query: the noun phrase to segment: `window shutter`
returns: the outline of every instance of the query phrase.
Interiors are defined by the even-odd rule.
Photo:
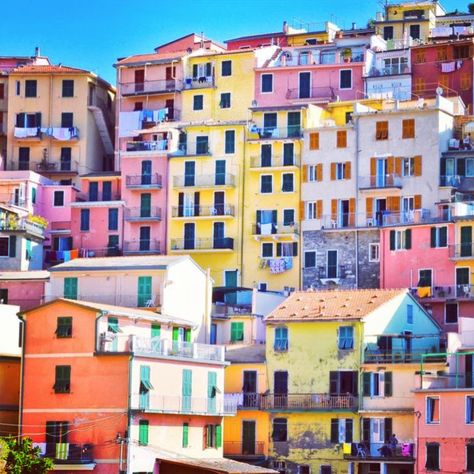
[[[348,443],[352,443],[353,439],[353,420],[348,418],[348,419],[345,420],[345,442]]]
[[[297,242],[293,242],[293,246],[292,249],[293,251],[292,256],[295,257],[298,255],[298,244]]]
[[[278,213],[277,215],[277,210],[273,210],[272,213],[272,223],[275,224],[277,223],[277,219]]]
[[[395,230],[391,230],[390,233],[390,250],[395,250],[396,235],[396,231]]]
[[[39,112],[37,113],[36,114],[36,127],[41,127],[41,113]]]
[[[375,183],[376,169],[377,159],[375,158],[371,158],[370,164],[370,168],[371,184],[376,184]],[[373,183],[372,182],[373,180]]]
[[[261,223],[261,212],[262,211],[258,210],[256,212],[256,223],[259,224]]]
[[[354,226],[355,224],[355,198],[350,198],[349,203],[349,224],[350,226]]]
[[[387,397],[391,397],[392,395],[392,391],[393,383],[392,372],[385,372],[384,375],[384,396]]]
[[[316,165],[316,179],[318,182],[322,181],[323,177],[323,163],[322,165],[321,163]]]
[[[332,199],[331,202],[331,219],[335,220],[337,217],[337,212],[338,200],[336,199]]]
[[[435,248],[437,246],[436,243],[436,238],[437,228],[435,227],[431,227],[430,232],[430,246],[431,248]]]
[[[395,171],[396,175],[400,176],[401,174],[401,168],[402,158],[400,157],[395,157]]]
[[[26,126],[25,121],[25,113],[20,113],[16,115],[16,127],[22,128]]]
[[[282,252],[282,245],[281,243],[277,243],[276,254],[277,257],[280,257]]]
[[[203,430],[203,449],[206,449],[208,446],[208,425],[204,425]]]
[[[366,217],[370,219],[371,218],[373,217],[373,198],[368,197],[367,199],[366,197]]]
[[[304,220],[305,218],[305,203],[304,201],[300,201],[299,210],[299,214],[300,220]]]
[[[335,180],[336,178],[336,163],[331,163],[331,167],[330,178],[331,180]]]
[[[363,418],[362,421],[362,441],[369,442],[370,442],[370,436],[371,432],[370,423],[370,419],[368,418]]]
[[[385,443],[388,443],[392,434],[393,430],[392,429],[392,418],[385,418],[384,421],[384,439]]]
[[[187,448],[188,447],[189,437],[189,424],[187,423],[183,423],[183,431],[182,446],[183,448]]]
[[[310,150],[315,150],[319,149],[319,133],[315,132],[311,133],[310,134]]]
[[[395,212],[399,212],[400,210],[400,197],[398,196],[392,196],[391,203],[392,201],[392,206],[391,210]]]
[[[440,228],[439,229],[439,246],[442,247],[446,247],[447,245],[447,227],[442,227]]]
[[[308,182],[308,165],[304,165],[302,169],[302,182]]]
[[[316,217],[317,219],[321,219],[322,218],[323,202],[322,200],[318,200],[317,202],[316,200]]]
[[[357,396],[358,394],[358,373],[357,371],[353,371],[352,374],[352,394],[353,396]]]
[[[465,158],[462,158],[457,160],[456,165],[457,170],[456,174],[462,177],[466,176],[465,175]]]
[[[422,209],[422,196],[420,195],[415,195],[414,198],[414,205],[415,209]]]
[[[364,372],[363,375],[363,396],[370,396],[371,394],[371,373],[369,372]]]
[[[391,156],[387,158],[387,174],[393,174],[395,169],[395,158],[392,156]]]
[[[11,258],[15,258],[16,256],[16,242],[17,238],[15,235],[11,235],[9,238],[9,257]]]
[[[194,192],[194,216],[199,216],[200,212],[200,192]]]
[[[411,249],[412,243],[412,238],[411,240],[412,233],[411,229],[407,229],[405,232],[405,248],[407,249]]]
[[[216,448],[220,448],[222,445],[222,426],[220,425],[216,425],[215,428],[215,437],[216,441],[215,446]]]
[[[331,419],[331,426],[330,439],[331,443],[338,443],[339,441],[339,421],[336,417],[336,419]]]
[[[351,162],[349,161],[348,160],[345,164],[344,178],[347,179],[351,179]]]
[[[418,155],[416,156],[414,156],[414,176],[421,176],[422,174],[422,156]]]
[[[330,374],[330,394],[333,395],[337,394],[338,392],[338,372],[336,371],[331,371]]]

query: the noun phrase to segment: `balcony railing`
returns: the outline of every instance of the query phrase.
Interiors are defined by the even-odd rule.
[[[347,395],[313,394],[314,393],[300,394],[289,393],[280,395],[274,394],[262,395],[261,400],[261,409],[284,411],[315,410],[353,410],[358,408],[358,396]]]
[[[326,87],[313,87],[306,91],[302,91],[300,88],[296,88],[288,89],[286,96],[287,99],[292,100],[313,100],[328,101],[332,101],[336,99],[336,94],[333,87],[328,86]]]
[[[332,229],[351,228],[357,226],[356,217],[356,213],[341,213],[335,216],[327,216],[329,215],[322,216],[321,224],[324,229]]]
[[[136,208],[125,208],[124,216],[126,221],[161,221],[161,207],[156,207],[142,208],[138,207]]]
[[[211,155],[209,143],[207,142],[196,142],[178,143],[178,149],[171,154],[177,156],[207,156]]]
[[[171,250],[180,251],[185,250],[189,251],[198,250],[234,250],[234,239],[229,237],[225,238],[219,238],[211,239],[213,238],[195,239],[171,239]]]
[[[184,80],[184,88],[187,89],[204,88],[209,87],[213,87],[215,83],[213,74],[212,76],[186,77]]]
[[[285,234],[290,235],[299,235],[299,226],[297,222],[291,223],[281,223],[273,223],[265,224],[259,223],[253,224],[252,231],[253,235],[281,235]]]
[[[79,256],[82,258],[110,257],[121,256],[122,254],[120,247],[116,246],[111,247],[93,248],[83,248],[79,249]]]
[[[172,207],[172,217],[202,217],[225,216],[235,216],[235,210],[233,205],[221,204],[216,204],[213,206],[176,206]]]
[[[45,228],[40,225],[25,219],[18,220],[14,220],[0,221],[0,232],[26,232],[26,233],[41,237],[44,237],[45,232]]]
[[[119,192],[104,193],[99,191],[96,193],[91,193],[93,194],[83,192],[76,195],[76,202],[103,202],[118,201],[121,197]]]
[[[77,173],[79,166],[77,161],[67,161],[63,160],[51,161],[43,161],[45,160],[39,162],[33,163],[34,169],[39,172],[47,172],[70,173]]]
[[[213,318],[226,318],[232,315],[248,315],[252,314],[252,304],[227,304],[219,301],[214,303],[213,302],[212,315]]]
[[[229,400],[234,400],[237,405],[238,409],[259,409],[261,406],[261,399],[262,395],[258,393],[250,392],[245,392],[243,393],[230,393],[226,394]]]
[[[91,292],[79,292],[76,299],[79,301],[92,301],[97,303],[134,308],[156,307],[160,305],[159,296],[154,294],[147,297],[140,295],[129,293],[122,294],[109,291],[105,294],[100,294],[93,289]],[[43,296],[43,302],[48,302],[53,301],[58,298],[67,298],[67,296],[62,293],[61,294],[47,295]]]
[[[319,279],[342,279],[346,278],[347,269],[350,267],[346,265],[333,265],[328,267],[326,266],[322,266],[318,267],[318,275]]]
[[[41,457],[46,457],[52,459],[56,465],[75,464],[79,465],[82,464],[89,464],[94,462],[93,444],[89,443],[85,444],[61,443],[45,443],[44,447],[45,450]],[[36,446],[40,446],[40,443],[32,443]]]
[[[359,188],[364,189],[390,188],[396,187],[397,188],[402,188],[402,181],[401,177],[397,174],[382,174],[380,175],[374,175],[366,177],[363,176],[359,178]]]
[[[441,217],[433,216],[431,215],[431,211],[428,209],[416,209],[408,211],[400,212],[396,212],[390,211],[382,213],[382,225],[387,226],[409,224],[413,224],[430,223],[443,221]]]
[[[414,444],[411,442],[399,442],[396,446],[392,446],[388,443],[372,442],[366,442],[352,443],[351,449],[351,453],[344,454],[344,459],[351,460],[377,460],[383,462],[406,462],[404,463],[414,462]]]
[[[455,259],[470,259],[474,257],[474,242],[467,242],[459,244],[449,245],[449,254],[450,258]]]
[[[422,350],[412,350],[408,351],[403,349],[394,349],[390,351],[384,351],[367,348],[364,349],[364,363],[371,364],[371,363],[378,364],[382,363],[391,364],[420,363],[422,359],[422,355],[432,352],[430,349]],[[430,358],[430,362],[443,362],[446,358],[441,356],[438,359]]]
[[[156,173],[149,175],[130,175],[126,176],[126,188],[162,188],[162,176]]]
[[[40,140],[42,136],[41,129],[40,127],[15,127],[14,130],[14,137],[19,140]]]
[[[125,241],[123,246],[123,250],[124,254],[157,254],[161,253],[160,241],[155,239],[138,239],[140,240]]]
[[[259,140],[277,139],[296,138],[301,138],[302,134],[302,129],[300,125],[288,125],[288,127],[278,127],[272,126],[262,127],[254,126],[250,131],[250,135],[249,139],[252,140],[258,139]],[[258,138],[254,138],[253,135],[258,135]]]
[[[167,151],[169,145],[168,140],[164,139],[163,140],[149,141],[130,141],[126,142],[126,152],[139,152],[144,151],[148,152],[161,151]]]
[[[404,74],[408,74],[411,72],[409,64],[399,64],[395,65],[380,67],[372,67],[367,75],[369,77],[387,76]]]
[[[266,442],[262,441],[248,442],[248,443],[240,441],[224,441],[223,450],[224,448],[224,457],[231,457],[264,456],[266,451]]]
[[[269,168],[284,167],[299,166],[300,162],[299,157],[293,156],[276,156],[272,155],[271,157],[255,156],[250,157],[250,168]]]
[[[182,81],[175,79],[167,79],[165,80],[146,80],[143,82],[130,82],[121,84],[121,93],[123,96],[130,95],[137,95],[159,93],[166,93],[173,92],[177,90],[181,90],[182,86]]]
[[[225,173],[226,174],[203,175],[173,176],[173,183],[174,187],[211,187],[211,188],[219,186],[235,186],[235,176],[231,174]]]

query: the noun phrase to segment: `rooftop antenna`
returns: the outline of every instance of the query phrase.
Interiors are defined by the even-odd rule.
[[[201,32],[201,45],[200,43],[201,48],[204,48],[204,35],[202,31]]]

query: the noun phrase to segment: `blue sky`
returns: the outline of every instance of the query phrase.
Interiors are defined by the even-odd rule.
[[[68,3],[63,0],[25,0],[19,1],[3,0],[0,34],[0,55],[32,55],[36,46],[40,46],[42,54],[49,56],[53,62],[88,69],[96,72],[111,82],[115,82],[115,71],[112,65],[118,57],[141,53],[151,52],[155,46],[191,32],[199,33],[203,31],[206,36],[219,41],[239,36],[281,30],[283,20],[290,22],[295,19],[321,27],[325,20],[330,20],[342,27],[350,27],[353,21],[361,27],[381,9],[378,0],[137,0],[80,0]],[[447,10],[465,9],[468,1],[443,0],[442,4]]]

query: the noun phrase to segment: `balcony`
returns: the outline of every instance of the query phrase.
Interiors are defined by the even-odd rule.
[[[268,157],[258,156],[252,156],[250,159],[250,169],[258,170],[269,169],[288,169],[294,167],[299,167],[300,163],[299,157],[291,156],[273,156]]]
[[[349,228],[354,228],[357,224],[356,219],[357,215],[354,213],[341,213],[333,217],[328,215],[322,216],[321,223],[321,228],[325,230],[329,230]]]
[[[126,254],[161,254],[160,241],[155,239],[142,239],[140,240],[125,241],[123,247],[123,253]]]
[[[122,254],[120,247],[116,246],[111,247],[91,248],[83,248],[79,249],[79,258],[91,258],[106,257],[110,257],[121,256]]]
[[[450,259],[457,260],[461,260],[465,259],[469,260],[474,258],[474,243],[469,242],[459,244],[449,245],[449,255]]]
[[[248,392],[242,393],[227,393],[226,395],[229,400],[234,400],[237,406],[238,410],[247,409],[253,410],[260,409],[261,405],[261,399],[262,395],[258,393]]]
[[[416,209],[412,210],[403,212],[398,212],[386,211],[382,213],[382,226],[389,226],[411,224],[416,224],[444,222],[443,216],[432,216],[430,209]]]
[[[12,220],[4,221],[0,220],[0,232],[9,233],[25,233],[33,236],[39,238],[45,238],[45,228],[40,225],[25,219],[20,219],[18,220]]]
[[[62,161],[64,160],[50,161],[43,160],[39,162],[32,163],[33,169],[39,173],[55,173],[70,174],[72,173],[77,174],[78,172],[79,166],[77,161]]]
[[[291,393],[279,395],[275,394],[262,395],[261,400],[261,409],[266,410],[272,410],[280,412],[285,411],[319,411],[342,410],[352,411],[357,409],[358,405],[358,396],[349,395],[311,394],[294,394]]]
[[[99,191],[96,193],[77,193],[76,198],[76,202],[103,202],[120,201],[121,197],[119,192],[104,193]]]
[[[204,188],[227,187],[235,187],[235,176],[231,174],[225,173],[226,174],[202,175],[175,176],[173,176],[173,186],[176,188],[197,187]]]
[[[299,235],[299,227],[298,223],[289,223],[281,222],[279,223],[273,223],[265,224],[259,223],[253,224],[252,229],[252,234],[255,236],[295,236]]]
[[[318,266],[318,277],[324,284],[328,280],[337,283],[341,280],[347,278],[347,270],[352,267],[349,265],[333,265],[329,266]],[[353,273],[350,272],[351,276],[354,277]]]
[[[215,83],[213,74],[212,76],[186,77],[184,80],[184,89],[194,89],[214,87]]]
[[[233,205],[220,204],[216,204],[213,206],[172,206],[172,217],[175,218],[184,218],[182,219],[200,217],[206,218],[227,217],[235,217],[235,210]]]
[[[148,298],[142,297],[132,293],[133,292],[123,294],[112,292],[108,292],[105,294],[100,294],[99,291],[92,290],[92,293],[78,293],[77,298],[69,298],[71,299],[75,299],[79,301],[92,301],[99,304],[103,304],[126,307],[129,308],[154,308],[160,306],[160,300],[158,295],[152,295]],[[68,298],[63,293],[59,294],[45,295],[43,298],[43,302],[48,302],[53,301],[58,298]]]
[[[161,221],[161,208],[153,206],[149,208],[142,208],[138,207],[134,208],[124,208],[124,217],[126,221],[133,222],[142,222],[157,221]]]
[[[21,141],[41,141],[43,135],[40,127],[15,127],[13,135],[16,140]]]
[[[167,151],[169,146],[168,140],[164,139],[163,140],[149,141],[130,141],[126,142],[126,153],[146,152],[155,153],[161,151]]]
[[[262,441],[248,442],[248,443],[240,441],[224,441],[223,446],[224,453],[224,457],[230,458],[236,460],[251,459],[256,458],[265,457],[266,449],[266,442]]]
[[[222,251],[224,252],[233,251],[234,247],[234,239],[229,237],[225,238],[218,238],[214,239],[210,238],[206,239],[171,239],[171,251],[184,251],[189,252],[200,251],[204,252],[213,251]]]
[[[401,177],[397,174],[384,174],[386,175],[364,176],[359,177],[359,186],[360,190],[384,189],[391,188],[402,189],[402,181]]]
[[[420,363],[422,359],[422,356],[432,352],[431,349],[419,350],[394,349],[390,351],[386,351],[370,348],[367,345],[364,350],[364,357],[363,362],[366,364],[407,364]],[[428,362],[443,362],[447,359],[440,356],[430,358]]]
[[[351,443],[351,454],[344,454],[344,459],[346,460],[362,462],[378,461],[386,463],[410,464],[414,463],[414,444],[411,442],[399,442],[394,449],[389,443],[369,442],[361,442],[359,443]]]
[[[149,175],[130,175],[126,176],[126,187],[130,189],[162,189],[162,176],[156,173]]]
[[[55,465],[61,465],[61,469],[66,469],[66,465],[78,465],[71,470],[91,470],[84,465],[92,464],[91,468],[94,469],[94,460],[93,451],[94,445],[90,443],[84,444],[62,443],[45,443],[45,451],[43,456],[52,459]],[[39,443],[32,443],[38,447]],[[82,468],[78,466],[82,464]]]
[[[410,74],[411,72],[410,66],[407,64],[399,64],[395,65],[380,67],[372,67],[366,76],[368,77],[372,77],[389,76],[405,74]]]
[[[132,394],[131,405],[131,409],[147,413],[155,413],[176,414],[214,416],[236,415],[236,406],[227,402],[223,395],[216,394],[216,396],[211,398],[203,397],[192,397],[155,394],[152,389],[147,395],[139,394]]]
[[[306,101],[308,100],[315,101],[328,102],[336,100],[336,94],[334,91],[333,87],[328,86],[326,87],[313,87],[308,90],[303,92],[298,88],[294,88],[288,89],[286,96],[288,100]]]
[[[182,157],[193,156],[211,156],[210,147],[208,141],[204,141],[202,142],[198,142],[178,143],[178,149],[170,154],[172,156]]]
[[[288,127],[283,127],[279,128],[274,126],[260,127],[254,125],[249,133],[250,135],[248,140],[252,141],[263,140],[271,140],[292,139],[290,138],[300,139],[302,136],[302,129],[300,125],[288,125]],[[258,138],[253,137],[254,135],[258,135]]]
[[[150,95],[155,94],[166,94],[181,90],[182,88],[182,81],[175,79],[168,79],[164,80],[146,80],[143,82],[135,82],[121,83],[121,95],[125,96]]]

